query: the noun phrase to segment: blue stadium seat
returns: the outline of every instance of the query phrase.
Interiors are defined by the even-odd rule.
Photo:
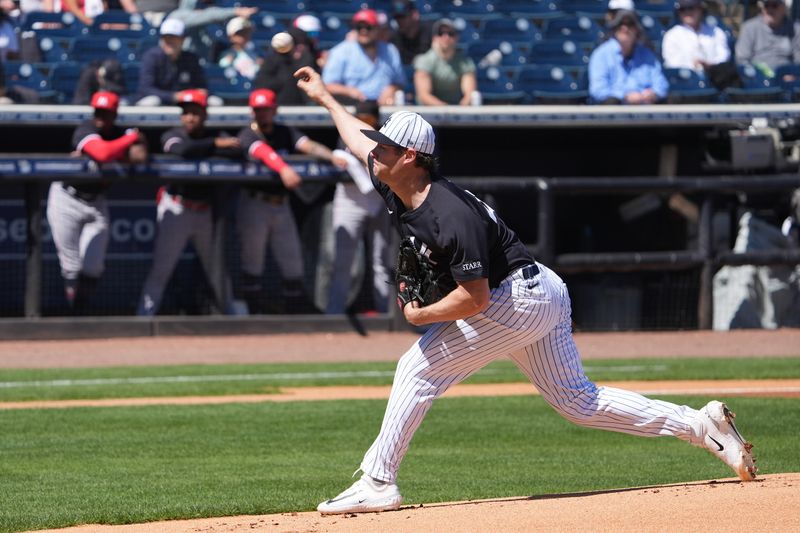
[[[603,15],[607,10],[607,0],[569,0],[562,3],[562,9],[567,12],[575,14],[578,13],[582,13],[591,14],[593,19],[598,15]]]
[[[571,72],[575,72],[577,69],[587,67],[589,62],[589,53],[577,43],[570,40],[556,41],[551,41],[545,40],[534,45],[531,49],[528,55],[528,63],[536,65],[546,65],[559,66]]]
[[[567,16],[550,20],[547,23],[544,35],[545,40],[570,40],[574,42],[598,43],[604,36],[604,30],[594,20],[589,17],[584,15],[579,16]]]
[[[50,79],[51,89],[58,93],[58,99],[60,103],[67,104],[72,103],[75,90],[83,69],[83,64],[75,62],[62,62],[53,66],[50,75]]]
[[[542,35],[538,28],[526,18],[513,18],[512,17],[489,20],[483,23],[480,30],[480,34],[483,39],[490,40],[508,40],[516,44],[518,48],[525,50],[529,49],[532,44],[542,40]]]
[[[130,62],[122,64],[123,77],[126,89],[126,93],[130,95],[135,95],[138,91],[141,66],[140,62]]]
[[[514,17],[521,17],[534,22],[538,25],[549,19],[559,17],[563,15],[562,6],[562,0],[496,0],[495,5],[495,11]]]
[[[478,88],[481,93],[484,105],[517,104],[523,103],[526,97],[525,92],[517,89],[514,84],[512,76],[505,72],[500,68],[492,66],[485,68],[478,68],[476,74]]]
[[[255,14],[250,19],[253,24],[253,40],[270,40],[275,34],[286,30],[286,24],[275,17],[272,13],[265,11],[260,11]]]
[[[723,92],[723,96],[726,102],[733,103],[773,103],[785,101],[784,91],[778,79],[768,77],[759,70],[751,65],[738,65],[737,68],[743,87],[739,88],[728,87]]]
[[[577,79],[560,67],[542,66],[528,66],[521,68],[516,78],[516,87],[529,95],[528,104],[548,104],[569,105],[582,104],[586,103],[588,96],[588,91],[586,87],[581,87]]]
[[[434,0],[434,10],[443,13],[447,14],[451,17],[458,16],[470,19],[481,19],[488,14],[493,14],[495,11],[493,0]]]
[[[793,64],[778,67],[775,72],[775,77],[785,93],[786,99],[792,102],[800,101],[800,65]]]
[[[57,93],[51,89],[49,82],[42,72],[29,63],[10,61],[6,61],[2,66],[4,70],[6,88],[11,88],[18,86],[36,91],[43,102],[57,102]]]
[[[467,54],[480,67],[496,66],[517,67],[524,66],[527,62],[527,56],[517,47],[513,43],[506,40],[491,40],[485,39],[478,42],[473,43],[467,47]]]
[[[644,29],[645,36],[650,42],[654,44],[658,43],[659,47],[662,41],[664,33],[666,32],[666,28],[658,19],[648,15],[643,15],[640,19],[641,24]]]
[[[73,43],[69,53],[70,60],[85,63],[111,58],[118,59],[121,63],[136,60],[135,43],[130,40],[125,40],[115,37],[110,37],[93,35],[77,38]]]
[[[157,29],[150,26],[150,25],[140,13],[129,13],[119,10],[112,10],[101,13],[95,17],[94,22],[89,28],[89,35],[101,35],[114,36],[121,39],[142,39],[148,37],[152,37],[157,35]]]
[[[42,36],[58,37],[75,37],[89,30],[71,13],[67,12],[58,13],[48,12],[31,12],[26,14],[20,28],[21,32],[34,32],[39,40]]]
[[[329,49],[343,41],[350,28],[349,20],[344,19],[334,15],[324,14],[320,16],[321,28],[318,42],[321,49]]]
[[[659,1],[651,0],[646,1],[641,1],[637,2],[637,12],[640,17],[649,16],[659,21],[664,27],[670,27],[676,21],[675,16],[674,0],[663,0]]]
[[[330,16],[335,16],[349,21],[356,12],[361,9],[361,4],[357,2],[351,2],[347,0],[310,0],[308,9],[312,12],[319,14],[324,13]],[[369,7],[373,7],[371,4]]]
[[[253,88],[251,81],[243,77],[239,76],[235,69],[231,68],[224,68],[214,65],[209,65],[203,68],[207,79],[209,94],[218,96],[224,100],[226,105],[246,105],[248,101],[249,95]]]
[[[54,64],[63,61],[67,61],[69,57],[69,52],[72,47],[76,37],[54,36],[47,35],[38,39],[39,48],[41,52],[43,61]]]
[[[262,11],[270,13],[282,22],[287,23],[307,11],[320,12],[311,8],[306,0],[224,0],[217,3],[221,7],[240,7],[244,6],[249,7],[257,7]]]
[[[717,102],[719,97],[717,89],[712,85],[703,72],[699,72],[692,69],[684,68],[664,68],[663,72],[669,83],[669,92],[668,101],[671,103],[681,104],[700,103],[710,103]]]

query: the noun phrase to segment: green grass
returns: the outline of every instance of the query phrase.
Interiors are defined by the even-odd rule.
[[[377,363],[225,365],[212,365],[26,370],[0,370],[0,401],[169,396],[274,393],[281,387],[322,385],[391,384],[395,363]],[[591,360],[585,363],[587,373],[593,380],[731,379],[800,378],[800,358],[700,359]],[[525,378],[510,361],[498,361],[488,366],[468,381],[474,383],[524,382]]]
[[[89,523],[128,523],[166,519],[311,510],[322,500],[343,490],[351,481],[350,476],[379,428],[385,401],[314,402],[0,411],[0,476],[3,494],[0,498],[0,531],[14,531]],[[507,397],[503,398],[445,398],[438,400],[415,437],[400,474],[399,483],[408,504],[427,502],[582,491],[728,477],[733,473],[707,452],[673,439],[646,439],[582,428],[564,421],[538,397]],[[796,452],[797,428],[800,424],[800,400],[739,398],[732,400],[742,432],[755,442],[762,473],[800,471],[800,458]],[[696,406],[704,404],[708,398],[677,397],[669,400]]]

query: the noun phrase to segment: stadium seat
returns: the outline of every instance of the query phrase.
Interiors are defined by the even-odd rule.
[[[252,40],[270,40],[275,34],[286,30],[286,25],[275,17],[272,13],[264,11],[260,11],[253,15],[250,20],[253,24],[253,31]]]
[[[484,105],[516,104],[520,104],[525,101],[526,95],[524,91],[516,89],[511,76],[500,68],[493,66],[486,68],[478,68],[476,74],[478,88],[481,93]]]
[[[544,34],[545,40],[569,40],[576,42],[597,43],[604,37],[604,30],[590,17],[583,15],[579,16],[567,16],[550,20],[547,24]]]
[[[7,61],[1,65],[4,71],[6,88],[11,88],[17,86],[36,91],[39,97],[42,102],[56,102],[58,96],[56,92],[51,89],[49,82],[42,72],[29,63]]]
[[[738,65],[737,68],[743,87],[739,88],[729,87],[723,91],[723,96],[726,102],[733,103],[773,103],[785,101],[784,91],[777,78],[771,78],[767,76],[758,69],[751,65]]]
[[[649,15],[643,15],[640,19],[646,37],[651,43],[659,45],[659,49],[666,29],[665,26],[656,18]]]
[[[589,54],[577,43],[570,40],[556,41],[551,41],[545,40],[534,45],[531,49],[528,55],[528,64],[559,66],[571,72],[574,72],[578,69],[587,67],[589,62]]]
[[[480,34],[482,39],[495,41],[506,40],[513,42],[516,46],[522,50],[527,51],[533,43],[542,40],[542,35],[538,28],[526,18],[513,18],[509,17],[485,21],[480,28]]]
[[[150,26],[150,25],[140,13],[130,13],[120,10],[112,10],[101,13],[95,17],[94,22],[89,28],[89,35],[103,35],[112,36],[122,39],[142,39],[148,37],[152,37],[157,35],[157,29]]]
[[[562,5],[562,0],[496,0],[495,5],[495,11],[500,12],[512,17],[521,17],[533,22],[537,25],[541,27],[546,20],[563,16]]]
[[[63,104],[71,104],[77,84],[83,69],[83,64],[75,62],[62,62],[53,66],[49,76],[50,78],[51,89],[58,93],[58,101]]]
[[[516,78],[516,88],[525,91],[528,95],[527,103],[534,104],[548,104],[569,105],[582,104],[586,103],[588,96],[588,91],[585,87],[581,88],[578,81],[570,73],[559,67],[529,65],[521,68]]]
[[[37,11],[28,13],[25,16],[20,29],[22,33],[30,32],[34,32],[39,40],[42,36],[58,37],[75,37],[89,30],[71,13],[67,12],[56,13],[52,12],[41,12]]]
[[[329,49],[343,41],[350,28],[349,20],[337,16],[332,14],[324,14],[320,16],[321,28],[318,42],[321,49]]]
[[[230,105],[246,105],[248,101],[249,95],[253,87],[251,81],[238,75],[235,69],[229,67],[224,68],[214,65],[210,65],[203,68],[207,79],[209,93],[218,96],[224,100],[225,104]]]
[[[517,67],[524,65],[527,61],[526,57],[515,44],[506,40],[489,40],[485,39],[478,42],[473,43],[467,47],[467,55],[480,67],[496,66]]]
[[[675,2],[671,0],[658,1],[650,0],[637,2],[637,11],[640,17],[649,16],[659,21],[664,27],[669,27],[675,23]]]
[[[134,95],[138,92],[140,71],[141,71],[141,66],[139,62],[130,62],[122,65],[123,77],[126,89],[126,93],[130,95]]]
[[[117,58],[121,63],[136,60],[136,53],[134,47],[130,40],[125,40],[115,37],[110,37],[95,35],[79,37],[73,42],[69,52],[69,60],[85,63],[111,58]]]
[[[718,101],[719,94],[716,88],[712,85],[703,72],[699,72],[692,69],[684,68],[664,68],[663,72],[669,83],[669,89],[668,102],[677,104],[712,103]]]
[[[314,13],[323,13],[331,16],[335,16],[343,19],[349,21],[353,15],[362,7],[360,3],[356,2],[352,2],[345,0],[313,0],[309,2],[309,10]]]
[[[789,64],[777,68],[775,74],[775,78],[778,82],[784,91],[786,99],[792,102],[800,101],[800,65],[794,64]]]
[[[235,0],[225,0],[217,4],[223,7],[232,7],[253,6],[258,7],[260,11],[269,13],[285,24],[287,24],[302,13],[309,11],[317,13],[321,12],[310,7],[309,2],[302,0],[255,0],[251,1]]]
[[[562,9],[567,12],[573,14],[582,13],[591,14],[593,18],[599,15],[604,15],[607,10],[607,0],[569,0],[562,2]]]
[[[63,37],[46,35],[38,40],[39,49],[44,62],[53,64],[68,60],[69,56],[69,52],[72,47],[76,37]]]
[[[438,12],[446,14],[451,17],[457,16],[469,19],[482,19],[488,14],[493,14],[495,11],[493,0],[434,0],[434,10]]]

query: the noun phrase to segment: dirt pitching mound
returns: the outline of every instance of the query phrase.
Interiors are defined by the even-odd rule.
[[[195,533],[216,532],[236,533],[248,531],[359,533],[435,531],[439,533],[456,532],[604,531],[625,532],[658,531],[681,532],[714,531],[736,532],[773,531],[800,531],[800,473],[767,475],[747,484],[732,479],[580,493],[406,506],[396,511],[370,514],[322,516],[317,512],[217,518],[117,526],[90,525],[56,530],[74,533]]]

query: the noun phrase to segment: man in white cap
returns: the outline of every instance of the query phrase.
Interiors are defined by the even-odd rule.
[[[206,90],[207,81],[198,57],[193,53],[182,50],[185,31],[185,24],[179,20],[168,18],[162,24],[159,30],[160,36],[159,45],[146,51],[142,57],[141,62],[137,105],[157,106],[162,105],[172,105],[178,102],[178,94],[183,90],[192,88]]]
[[[745,480],[754,479],[756,470],[750,448],[733,425],[733,415],[723,403],[713,400],[700,410],[648,398],[627,390],[596,386],[585,375],[571,332],[571,303],[566,286],[557,274],[534,259],[523,243],[490,206],[436,173],[434,128],[418,114],[406,111],[395,111],[379,132],[349,113],[327,90],[315,70],[306,67],[297,71],[298,85],[315,101],[328,110],[345,144],[367,167],[374,187],[381,195],[401,235],[453,289],[440,300],[425,305],[398,286],[398,302],[408,323],[429,328],[399,361],[380,433],[361,462],[362,477],[341,494],[317,506],[322,514],[369,512],[397,509],[403,501],[396,483],[398,470],[414,434],[436,398],[495,359],[509,357],[557,412],[575,424],[643,436],[674,436],[712,452]]]

